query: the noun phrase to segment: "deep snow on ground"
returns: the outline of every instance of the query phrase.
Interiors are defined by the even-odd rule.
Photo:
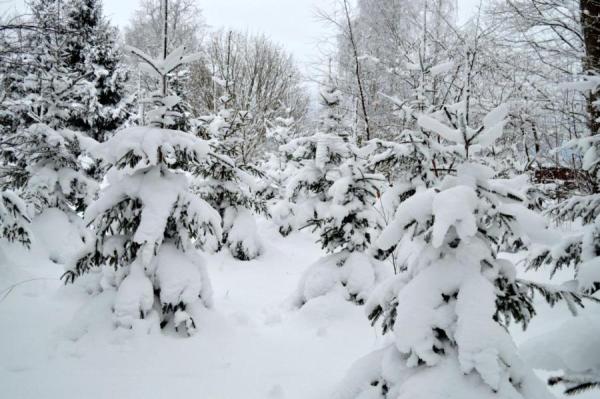
[[[148,335],[112,329],[110,309],[111,291],[91,298],[80,285],[64,287],[58,279],[63,271],[62,266],[48,261],[30,262],[16,249],[10,258],[22,260],[13,266],[3,262],[0,271],[1,289],[13,282],[34,278],[50,278],[27,282],[15,288],[0,305],[0,398],[162,398],[195,397],[219,399],[236,398],[327,398],[350,364],[376,346],[377,335],[364,316],[361,308],[350,305],[333,296],[312,302],[300,311],[289,311],[286,302],[294,290],[303,270],[322,255],[312,236],[299,232],[284,240],[267,221],[260,225],[266,249],[265,254],[256,261],[238,262],[226,253],[205,257],[214,289],[215,307],[200,319],[198,333],[189,339],[156,332]]]
[[[205,256],[214,291],[215,308],[203,314],[198,323],[198,333],[189,339],[154,331],[149,334],[113,328],[110,309],[113,293],[109,291],[91,297],[82,283],[66,287],[58,280],[63,271],[58,249],[65,245],[72,247],[77,240],[76,233],[63,240],[68,227],[59,215],[46,215],[37,232],[39,237],[29,255],[16,246],[5,248],[0,259],[0,290],[22,281],[5,296],[0,292],[0,398],[14,399],[95,398],[128,398],[279,399],[327,399],[354,360],[383,345],[379,330],[370,326],[361,308],[343,301],[334,295],[318,298],[297,311],[290,310],[287,303],[304,269],[324,254],[308,233],[295,233],[287,238],[282,238],[268,221],[260,221],[259,231],[265,244],[265,253],[259,259],[248,262],[235,261],[228,253]],[[540,313],[526,333],[514,330],[517,341],[522,342],[558,325],[569,316],[565,308],[553,310],[541,306]],[[579,397],[585,399],[594,397],[595,392]],[[533,278],[544,279],[544,274],[536,273]]]

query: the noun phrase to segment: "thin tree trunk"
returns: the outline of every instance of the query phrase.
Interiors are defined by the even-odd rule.
[[[584,38],[585,52],[584,63],[585,73],[592,75],[598,75],[600,72],[600,0],[580,0],[581,20],[582,31]],[[598,106],[593,104],[600,99],[600,92],[589,93],[587,100],[588,116],[588,124],[592,135],[600,133],[600,110]]]
[[[163,60],[167,58],[167,53],[168,47],[167,49],[168,37],[168,0],[162,0],[163,2],[162,6],[163,10],[163,30],[162,34],[163,38],[163,45],[162,52]],[[161,91],[163,98],[167,96],[167,90],[168,92],[167,83],[167,76],[166,74],[162,76],[161,83]]]
[[[352,48],[355,65],[355,73],[357,81],[359,92],[359,98],[362,110],[365,127],[366,138],[367,142],[371,138],[370,127],[367,109],[366,102],[361,75],[360,65],[356,41],[354,36],[348,3],[348,0],[343,0],[344,10],[347,24],[348,28],[348,32],[350,43]]]

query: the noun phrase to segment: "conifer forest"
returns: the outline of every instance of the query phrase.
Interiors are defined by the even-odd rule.
[[[528,399],[600,399],[600,0],[0,0],[0,398],[4,399]]]

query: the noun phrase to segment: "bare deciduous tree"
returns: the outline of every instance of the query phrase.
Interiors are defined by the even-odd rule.
[[[155,58],[160,55],[162,50],[162,39],[163,21],[160,0],[140,0],[138,8],[124,31],[125,40],[128,44],[136,47]],[[200,47],[200,43],[206,29],[206,25],[196,1],[192,0],[173,0],[169,1],[168,28],[169,33],[167,46],[169,51],[184,45],[190,51],[197,51]]]

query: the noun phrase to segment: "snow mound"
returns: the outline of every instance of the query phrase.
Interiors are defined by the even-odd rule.
[[[520,348],[524,358],[535,368],[554,371],[559,370],[577,373],[600,373],[600,317],[595,314],[585,314],[570,319],[559,327],[525,341]]]
[[[263,252],[263,246],[258,235],[256,222],[255,218],[249,210],[243,208],[235,210],[231,208],[229,209],[234,215],[230,216],[232,220],[227,232],[227,244],[232,254],[236,259],[243,260],[251,260],[256,258]],[[225,221],[230,218],[226,214]]]
[[[363,253],[357,252],[349,253],[343,252],[330,255],[316,262],[307,269],[302,276],[292,300],[293,306],[299,308],[312,299],[325,295],[331,292],[336,292],[346,300],[361,304],[365,303],[383,273],[369,256]]]
[[[122,327],[132,328],[136,320],[145,318],[152,309],[154,298],[153,287],[152,283],[145,273],[143,267],[139,261],[135,261],[130,267],[129,273],[123,280],[120,285],[115,298],[114,308],[115,324]]]
[[[163,306],[170,306],[174,308],[178,306],[190,304],[200,299],[206,308],[212,307],[212,290],[203,259],[199,254],[195,252],[183,253],[172,244],[164,244],[161,248],[155,259],[155,277],[160,287],[160,301]]]
[[[406,358],[392,345],[381,350],[372,353],[358,360],[349,371],[333,397],[335,399],[383,399],[387,398],[402,399],[464,399],[468,398],[487,399],[520,399],[524,398],[547,399],[548,393],[542,384],[523,384],[523,394],[518,392],[509,384],[499,391],[495,391],[484,385],[476,375],[465,375],[455,356],[445,356],[436,367],[430,367],[418,372],[416,368],[406,367]]]
[[[56,263],[63,264],[70,264],[80,252],[84,246],[85,233],[85,227],[82,220],[76,215],[68,215],[56,208],[49,208],[44,211],[33,219],[30,228],[35,238],[34,246],[39,246],[39,249],[45,251],[49,259]]]

